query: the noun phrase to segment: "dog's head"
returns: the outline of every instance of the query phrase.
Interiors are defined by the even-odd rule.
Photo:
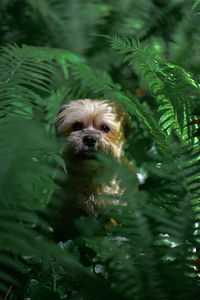
[[[103,153],[111,155],[117,158],[121,158],[123,145],[127,136],[129,128],[129,116],[119,104],[108,100],[94,100],[86,99],[84,100],[76,100],[72,101],[67,104],[62,106],[59,111],[55,123],[57,134],[66,138],[66,142],[64,152],[64,158],[73,160],[73,158],[77,161],[86,161],[95,159],[95,153]]]

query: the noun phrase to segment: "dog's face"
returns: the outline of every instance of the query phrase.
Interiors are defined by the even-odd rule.
[[[72,101],[61,107],[57,116],[55,125],[58,134],[66,138],[65,148],[63,153],[64,157],[67,160],[79,162],[87,161],[95,159],[95,153],[103,153],[111,155],[117,158],[120,158],[122,154],[122,149],[128,129],[128,114],[123,109],[113,102],[106,100],[99,101],[95,100],[86,99],[84,100],[78,100]]]

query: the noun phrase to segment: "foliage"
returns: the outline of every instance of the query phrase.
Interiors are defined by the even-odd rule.
[[[0,9],[1,18],[0,83],[0,158],[1,162],[0,183],[1,192],[0,203],[0,298],[5,299],[123,299],[198,299],[200,291],[199,281],[200,265],[199,192],[199,110],[199,31],[199,1],[172,0],[112,1],[48,0],[35,1],[3,0]],[[61,170],[65,165],[59,154],[59,145],[55,138],[54,121],[59,107],[70,100],[81,98],[105,98],[120,102],[125,106],[131,117],[131,132],[125,150],[128,159],[137,165],[139,175],[142,179],[137,192],[138,179],[132,170],[109,157],[100,156],[101,164],[109,166],[99,180],[105,182],[112,172],[118,175],[126,192],[118,198],[128,205],[106,206],[102,218],[84,217],[76,219],[73,224],[74,234],[57,243],[52,227],[50,206],[59,200],[60,187],[56,185],[56,178],[64,179]]]

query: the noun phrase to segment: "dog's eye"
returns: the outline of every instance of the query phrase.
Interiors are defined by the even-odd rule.
[[[106,133],[108,133],[110,130],[110,128],[106,125],[105,124],[101,126],[101,130],[102,130]]]
[[[83,123],[79,122],[75,122],[72,127],[73,131],[77,131],[83,129]]]

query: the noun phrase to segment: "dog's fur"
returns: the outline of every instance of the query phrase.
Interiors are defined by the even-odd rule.
[[[120,194],[120,189],[116,178],[112,178],[108,183],[101,185],[95,179],[101,174],[103,167],[98,165],[98,161],[95,154],[101,153],[111,155],[120,161],[124,158],[123,146],[129,130],[129,116],[121,106],[113,101],[105,100],[95,100],[85,99],[71,101],[67,104],[61,107],[57,116],[55,124],[57,134],[64,139],[63,157],[65,161],[68,174],[68,180],[65,186],[66,196],[66,202],[62,204],[60,211],[64,223],[75,216],[86,215],[97,215],[102,206],[107,202],[106,194]]]

